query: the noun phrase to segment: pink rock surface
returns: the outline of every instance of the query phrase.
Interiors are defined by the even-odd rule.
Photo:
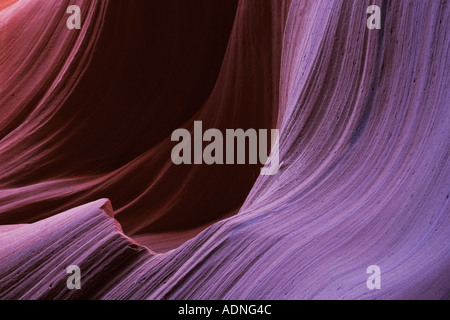
[[[212,2],[208,0],[182,1],[9,1],[0,2],[0,299],[450,299],[450,165],[450,8],[446,1],[249,0]],[[171,132],[180,127],[192,129],[194,119],[211,128],[280,128],[281,171],[275,176],[259,176],[259,165],[175,166],[171,161]],[[66,29],[66,7],[74,3],[82,8],[82,30]],[[382,7],[382,30],[367,30],[366,9],[372,3]],[[369,291],[366,286],[366,268],[374,264],[382,269],[382,290]],[[82,290],[67,290],[67,266],[79,265],[83,273]]]

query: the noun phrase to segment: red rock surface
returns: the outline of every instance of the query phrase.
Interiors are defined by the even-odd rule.
[[[56,1],[0,1],[0,299],[448,299],[450,287],[449,197],[450,187],[450,60],[450,9],[446,1],[249,0],[223,1],[198,0],[186,1]],[[194,120],[203,121],[204,128],[279,128],[282,168],[276,176],[259,176],[259,165],[175,166],[171,161],[171,133],[178,128],[192,129]],[[366,8],[373,3],[382,7],[382,30],[366,29]],[[78,264],[83,273],[82,290],[66,289],[66,267]],[[66,8],[74,3],[82,8],[82,30],[66,29]],[[368,291],[366,268],[378,264],[382,271],[382,290]]]

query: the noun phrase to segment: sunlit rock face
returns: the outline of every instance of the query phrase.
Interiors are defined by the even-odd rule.
[[[446,1],[254,0],[131,1],[83,0],[60,1],[4,0],[0,2],[0,299],[450,299],[450,164],[450,7]],[[181,127],[192,131],[194,121],[202,121],[205,128],[279,129],[280,172],[272,176],[260,176],[260,165],[173,165],[171,133]],[[78,265],[82,273],[82,289],[68,290],[66,267]],[[366,269],[373,264],[381,268],[381,290],[368,290]],[[381,8],[381,29],[367,29],[367,8],[374,4]],[[70,4],[81,7],[81,29],[69,30],[66,24]]]

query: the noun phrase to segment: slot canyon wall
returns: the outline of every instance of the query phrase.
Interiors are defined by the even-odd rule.
[[[216,0],[125,1],[103,0],[0,0],[0,299],[450,299],[450,6],[447,0]],[[280,172],[272,176],[260,176],[260,165],[173,165],[171,133],[180,127],[193,131],[193,122],[199,120],[205,128],[279,129]],[[78,5],[82,12],[82,29],[70,31],[66,26],[68,5]],[[66,267],[77,264],[82,272],[82,290],[68,290]],[[374,3],[382,9],[381,31],[367,29],[367,8]],[[382,290],[368,290],[366,269],[377,264],[382,270]]]

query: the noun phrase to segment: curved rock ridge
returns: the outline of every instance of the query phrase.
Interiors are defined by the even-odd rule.
[[[98,200],[32,224],[19,226],[9,231],[0,231],[0,256],[2,263],[0,267],[1,280],[0,285],[0,299],[19,299],[95,299],[101,297],[103,290],[107,290],[109,283],[120,279],[121,275],[132,272],[134,264],[147,259],[152,253],[123,234],[120,225],[114,221],[112,208],[109,200]],[[82,292],[78,290],[68,290],[66,282],[68,277],[67,268],[73,265],[79,266],[82,272]]]
[[[447,1],[328,0],[150,1],[63,0],[59,1],[0,1],[0,293],[0,299],[450,299],[450,164],[450,8]],[[206,128],[280,129],[280,172],[273,176],[259,176],[261,165],[173,165],[171,133],[178,128],[193,130],[193,121],[201,121]],[[67,7],[74,4],[82,8],[82,30],[67,30]],[[368,6],[377,4],[381,9],[381,30],[369,30],[366,25]],[[78,265],[82,273],[81,290],[67,289],[67,267]],[[367,289],[368,267],[375,265],[381,269],[381,290]]]

